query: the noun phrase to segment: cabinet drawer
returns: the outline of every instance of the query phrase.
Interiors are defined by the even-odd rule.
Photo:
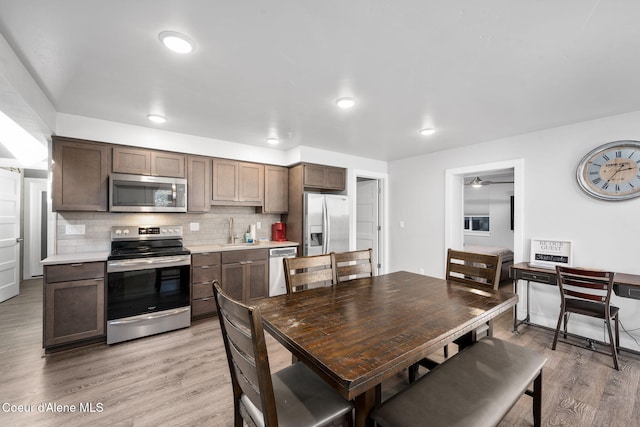
[[[237,262],[253,261],[264,260],[268,259],[268,249],[256,249],[254,250],[247,250],[233,251],[223,252],[221,255],[221,260],[222,264],[239,263]]]
[[[213,288],[211,283],[200,283],[192,285],[192,300],[213,297]]]
[[[202,299],[193,300],[191,306],[192,313],[192,317],[202,316],[207,315],[216,314],[216,307],[214,297]]]
[[[220,266],[211,267],[205,266],[205,267],[192,268],[192,277],[191,282],[194,284],[207,283],[210,285],[214,279],[220,279]]]
[[[87,263],[80,263],[64,264],[45,266],[45,283],[51,283],[99,278],[104,278],[105,274],[105,262],[89,262]]]
[[[554,276],[549,275],[542,273],[538,273],[522,272],[517,278],[525,280],[532,281],[549,284],[556,284],[556,280]]]
[[[204,253],[192,254],[191,260],[193,267],[208,266],[214,266],[220,264],[220,252],[212,252],[210,253]]]
[[[627,298],[635,299],[640,301],[640,287],[636,286],[622,285],[618,284],[614,284],[614,288],[613,289],[616,295]]]

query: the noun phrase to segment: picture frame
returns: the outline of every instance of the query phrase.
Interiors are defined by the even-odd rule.
[[[536,267],[554,269],[557,265],[566,266],[573,266],[573,249],[571,241],[544,239],[531,239],[531,244],[530,259],[529,266]]]

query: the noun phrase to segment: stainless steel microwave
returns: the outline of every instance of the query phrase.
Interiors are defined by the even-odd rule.
[[[110,212],[187,212],[187,179],[178,178],[123,174],[111,174],[109,190]]]

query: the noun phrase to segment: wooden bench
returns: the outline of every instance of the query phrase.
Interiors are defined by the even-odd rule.
[[[533,397],[533,418],[535,427],[541,426],[541,402],[542,368],[547,359],[542,355],[531,350],[490,336],[479,341],[438,366],[405,389],[379,405],[371,413],[371,417],[380,427],[451,426],[496,426],[524,393]],[[528,390],[529,385],[533,382],[533,391]]]

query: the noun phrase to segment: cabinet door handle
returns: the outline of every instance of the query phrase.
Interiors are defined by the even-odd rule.
[[[246,261],[246,264],[251,264],[254,262],[252,261]]]
[[[207,266],[201,266],[202,269],[208,269],[211,267]]]
[[[70,265],[72,266],[70,267],[79,267],[83,265],[82,263],[75,263]]]

